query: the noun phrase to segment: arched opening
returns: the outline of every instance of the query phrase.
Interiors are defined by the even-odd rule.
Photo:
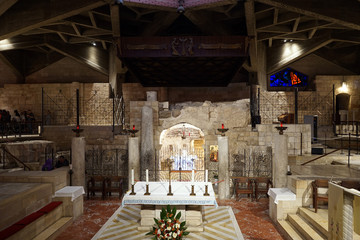
[[[336,96],[336,112],[337,122],[342,121],[348,121],[348,115],[350,99],[350,95],[346,93],[341,93],[337,95]]]
[[[205,143],[204,134],[201,129],[187,123],[180,123],[162,131],[160,138],[161,149],[159,155],[159,177],[160,181],[168,181],[171,174],[171,180],[180,181],[190,181],[192,176],[192,170],[195,169],[195,177],[196,181],[204,181],[204,145]]]

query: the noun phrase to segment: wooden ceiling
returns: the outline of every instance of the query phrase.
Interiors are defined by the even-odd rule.
[[[339,1],[335,0],[248,0],[244,1],[232,0],[206,1],[211,3],[203,4],[199,1],[192,1],[189,8],[185,0],[185,14],[177,14],[175,7],[164,5],[146,5],[134,0],[123,1],[103,0],[78,0],[74,1],[64,0],[60,1],[50,0],[0,0],[0,60],[11,68],[21,82],[25,82],[27,76],[44,68],[65,57],[69,57],[107,75],[109,71],[109,47],[119,44],[119,37],[190,36],[247,36],[251,38],[249,52],[249,57],[235,61],[225,58],[217,62],[212,57],[201,59],[201,62],[207,61],[220,69],[226,85],[236,73],[257,72],[257,57],[259,44],[265,44],[267,56],[267,74],[271,73],[301,59],[310,54],[314,54],[347,70],[354,74],[360,74],[360,2],[356,0]],[[173,71],[174,76],[169,83],[169,71],[165,71],[167,76],[159,76],[158,84],[154,81],[150,84],[182,86],[179,71]],[[298,43],[299,51],[283,59],[283,48],[286,43]],[[186,86],[191,85],[200,74],[208,72],[207,67],[203,71],[194,63],[190,69],[199,69],[190,82],[183,81]],[[180,67],[186,59],[170,59],[175,69]],[[135,60],[127,66],[130,70],[137,64]],[[220,83],[209,82],[209,87]]]

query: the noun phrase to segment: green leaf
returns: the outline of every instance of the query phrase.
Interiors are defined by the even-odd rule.
[[[183,232],[183,236],[184,234],[185,236],[189,234],[191,232]]]
[[[175,206],[172,211],[172,214],[175,215],[177,210]]]
[[[184,227],[186,223],[186,221],[185,221],[180,224],[180,228]]]
[[[169,213],[171,213],[171,209],[170,205],[167,205],[167,213],[171,214]]]
[[[146,235],[153,235],[153,232],[151,231],[145,234]]]
[[[162,210],[160,214],[161,219],[165,219],[166,215],[166,211],[163,207]]]
[[[159,223],[158,219],[154,218],[155,223],[158,225]]]
[[[181,212],[180,212],[176,215],[175,219],[176,217],[177,220],[181,218]]]

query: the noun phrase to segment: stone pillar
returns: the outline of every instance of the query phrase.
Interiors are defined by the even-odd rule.
[[[273,159],[272,163],[273,167],[273,179],[274,179],[273,183],[275,188],[283,188],[287,187],[287,176],[288,154],[288,136],[286,135],[279,135],[279,133],[273,133],[273,140],[275,145]]]
[[[76,137],[72,138],[71,154],[72,166],[73,170],[72,179],[72,185],[75,186],[83,186],[85,190],[86,189],[85,176],[85,148],[86,144],[85,139],[84,137]]]
[[[129,152],[128,171],[128,185],[130,190],[131,188],[131,169],[134,169],[134,179],[140,179],[140,159],[139,142],[139,138],[137,137],[130,137],[129,139],[128,146]]]
[[[147,101],[152,101],[150,102],[157,101],[157,92],[155,91],[147,91],[146,93],[147,97]]]
[[[224,180],[225,181],[219,183],[218,188],[218,193],[219,199],[223,199],[230,198],[229,174],[228,163],[229,165],[228,148],[228,137],[226,136],[218,136],[218,164],[219,172],[218,176],[220,181]]]
[[[145,170],[149,168],[149,180],[153,181],[154,179],[155,181],[155,163],[153,133],[153,109],[149,106],[145,106],[142,108],[141,139],[141,156],[140,165],[140,180],[145,181]]]

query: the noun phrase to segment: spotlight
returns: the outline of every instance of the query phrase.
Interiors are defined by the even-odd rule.
[[[178,0],[178,5],[179,5],[177,9],[177,13],[181,14],[185,12],[185,9],[183,5],[184,5],[184,0]]]
[[[97,45],[95,41],[91,42],[92,45],[95,46]]]

